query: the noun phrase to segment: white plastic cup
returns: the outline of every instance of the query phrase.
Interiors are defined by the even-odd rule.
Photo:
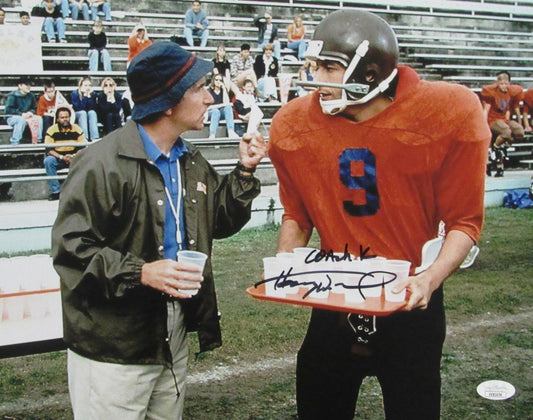
[[[265,257],[263,259],[264,277],[266,281],[265,283],[265,293],[267,296],[282,297],[286,297],[286,288],[277,286],[279,276],[280,276],[283,270],[282,261],[277,257]]]
[[[312,260],[319,250],[315,248],[307,247],[297,247],[293,249],[295,269],[294,271],[301,274],[296,277],[296,280],[300,283],[300,287],[305,287],[303,288],[308,289],[308,287],[305,283],[309,280],[308,272],[312,271],[315,265],[314,261],[305,262],[308,257]]]
[[[382,275],[373,272],[381,271],[381,262],[375,261],[372,259],[364,259],[359,262],[360,272],[361,270],[360,284],[362,293],[365,298],[372,298],[381,297],[382,293]]]
[[[294,294],[298,293],[299,289],[299,285],[298,284],[301,280],[301,276],[296,275],[299,269],[298,266],[298,260],[297,255],[291,252],[284,252],[280,253],[276,253],[276,257],[280,264],[282,269],[286,274],[290,272],[291,275],[286,278],[290,280],[290,284],[284,285],[285,293],[288,294]]]
[[[383,271],[389,272],[395,274],[396,278],[392,281],[386,281],[384,286],[385,290],[385,300],[392,302],[401,302],[405,300],[406,294],[406,290],[404,289],[399,293],[395,293],[392,291],[400,281],[405,280],[409,275],[411,263],[410,261],[400,260],[386,260],[383,265]]]
[[[362,270],[361,260],[357,259],[352,261],[345,261],[343,265],[344,270],[348,272],[344,281],[346,286],[343,291],[346,302],[355,303],[363,303],[365,299],[361,293],[361,289],[359,287],[359,281],[362,275],[358,273]]]
[[[332,269],[332,265],[328,262],[324,261],[320,261],[315,263],[309,264],[310,273],[308,276],[309,282],[311,283],[308,287],[311,293],[307,296],[311,298],[324,299],[328,299],[330,291],[327,287],[329,286],[333,287],[333,282],[330,283],[328,279],[328,275],[331,279],[330,273]]]
[[[191,264],[200,267],[202,274],[208,256],[202,252],[189,250],[181,250],[177,252],[177,258],[178,262],[182,262]],[[200,289],[180,289],[179,292],[192,296],[196,295]],[[193,286],[196,285],[196,286],[200,285],[201,287],[201,282],[181,280],[185,284]]]

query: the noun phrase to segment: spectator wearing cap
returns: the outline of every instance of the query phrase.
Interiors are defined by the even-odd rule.
[[[259,194],[260,182],[252,174],[266,152],[265,140],[257,133],[240,140],[240,164],[225,176],[218,175],[196,147],[181,138],[183,131],[203,129],[203,116],[213,100],[205,88],[206,76],[213,68],[212,62],[201,59],[172,42],[157,42],[143,51],[133,59],[127,71],[127,77],[134,104],[132,120],[103,139],[78,153],[62,188],[58,215],[52,231],[52,256],[61,280],[64,340],[68,347],[69,390],[75,418],[91,417],[97,419],[148,418],[181,419],[186,388],[186,369],[188,356],[187,331],[198,331],[200,353],[221,346],[221,336],[211,261],[208,257],[203,274],[198,267],[175,260],[177,251],[184,249],[200,251],[210,256],[213,238],[227,237],[237,232],[250,218],[252,199]],[[199,291],[194,297],[188,294],[192,290]]]
[[[190,8],[186,11],[185,18],[184,36],[188,45],[190,46],[194,46],[194,38],[200,38],[200,47],[206,47],[209,35],[209,28],[208,30],[209,23],[206,12],[201,7],[201,1],[193,1]]]
[[[262,18],[258,16],[254,18],[254,24],[258,29],[258,47],[262,49],[264,48],[266,44],[272,44],[274,48],[274,56],[279,60],[281,56],[281,47],[280,42],[278,38],[278,29],[277,25],[272,22],[272,17],[270,13],[266,12]]]
[[[152,42],[149,38],[148,34],[144,25],[142,24],[137,24],[134,28],[128,40],[128,44],[129,52],[127,60],[127,66],[133,58],[143,50],[152,44]]]

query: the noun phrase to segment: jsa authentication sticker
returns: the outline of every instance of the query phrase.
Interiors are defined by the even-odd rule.
[[[481,397],[492,400],[505,400],[511,398],[515,393],[515,387],[511,384],[507,382],[499,380],[490,380],[479,384],[477,388],[477,392]]]

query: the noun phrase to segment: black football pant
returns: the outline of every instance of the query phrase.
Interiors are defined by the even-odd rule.
[[[438,420],[440,416],[440,362],[445,332],[445,321],[441,288],[433,294],[429,308],[425,311],[401,312],[385,317],[377,317],[377,332],[371,336],[370,344],[362,350],[355,347],[354,332],[346,320],[347,314],[331,311],[313,310],[312,316],[306,337],[298,354],[297,367],[297,395],[298,415],[300,420],[353,420],[358,394],[363,379],[368,376],[376,376],[381,386],[386,420]],[[361,355],[368,350],[371,355]]]

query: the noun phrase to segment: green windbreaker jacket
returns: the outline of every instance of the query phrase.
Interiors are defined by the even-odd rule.
[[[129,364],[171,364],[171,357],[167,343],[166,312],[167,295],[139,283],[142,264],[163,258],[163,237],[165,210],[164,182],[158,169],[147,157],[136,124],[131,121],[99,142],[78,153],[73,161],[69,175],[62,188],[58,215],[52,231],[52,256],[61,280],[64,340],[68,347],[83,356],[99,361]],[[227,237],[239,231],[250,218],[252,200],[261,192],[259,179],[240,176],[236,170],[224,176],[218,174],[193,145],[185,142],[189,151],[180,160],[184,190],[184,213],[188,248],[211,255],[213,238]],[[202,287],[196,297],[182,301],[188,331],[198,331],[201,352],[221,346],[219,319],[210,257],[206,265]]]

